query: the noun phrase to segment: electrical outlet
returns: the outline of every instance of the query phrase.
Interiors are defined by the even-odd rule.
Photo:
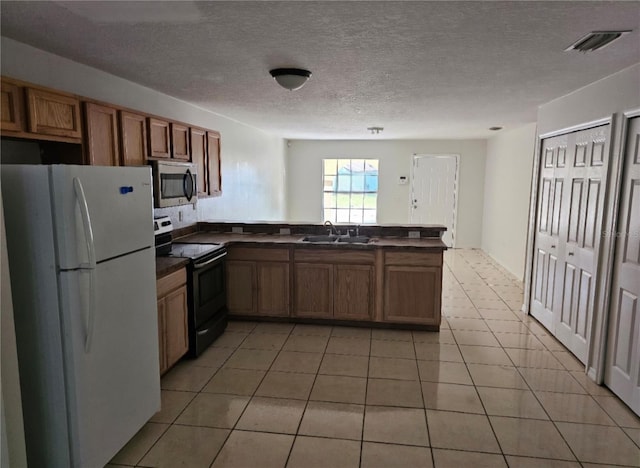
[[[408,237],[411,238],[420,238],[420,231],[408,231]]]
[[[232,227],[232,233],[243,233],[243,228],[240,226],[236,226]]]
[[[281,235],[290,235],[291,233],[291,232],[290,228],[280,228],[279,233]]]

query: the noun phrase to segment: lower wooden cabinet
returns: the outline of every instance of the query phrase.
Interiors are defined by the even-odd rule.
[[[160,369],[161,374],[165,372],[188,352],[188,310],[187,301],[186,270],[183,269],[159,279],[157,283],[158,305],[158,314]]]
[[[282,317],[289,316],[290,277],[289,264],[289,249],[276,249],[233,247],[228,250],[228,259],[226,263],[227,287],[227,307],[231,315],[252,315]]]
[[[419,253],[385,252],[384,277],[384,298],[383,317],[386,322],[411,323],[430,325],[439,325],[441,320],[441,295],[442,267],[436,264],[442,261],[440,253]]]
[[[333,273],[333,264],[297,263],[294,266],[294,284],[295,298],[293,314],[298,317],[319,318],[333,318],[333,286],[334,282]]]
[[[374,267],[369,265],[335,265],[334,270],[335,285],[334,290],[334,308],[333,317],[337,319],[354,320],[371,320],[374,300]]]
[[[295,252],[294,275],[294,302],[293,315],[303,318],[318,318],[348,320],[372,320],[374,299],[374,255],[372,251],[358,251],[346,250],[299,250]]]

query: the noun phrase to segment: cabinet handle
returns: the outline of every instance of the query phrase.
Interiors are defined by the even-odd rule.
[[[572,252],[568,252],[568,256],[572,256],[575,254]]]
[[[551,248],[556,248],[556,245],[551,245]]]

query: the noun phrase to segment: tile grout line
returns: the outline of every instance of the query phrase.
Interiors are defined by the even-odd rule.
[[[559,429],[554,420],[552,419],[547,410],[539,399],[538,397],[529,383],[524,377],[521,372],[519,367],[515,365],[515,363],[505,350],[501,347],[512,363],[518,374],[523,380],[527,386],[529,390],[536,400],[564,442],[567,447],[570,451],[576,461],[580,463],[579,459],[573,449],[569,444],[562,433]],[[493,425],[490,418],[488,418],[490,423],[493,431]],[[492,329],[491,331],[492,335],[494,333]],[[528,419],[526,418],[518,418],[521,419]],[[496,338],[494,334],[494,338]],[[495,429],[494,432],[495,435]]]
[[[364,443],[364,435],[365,423],[367,408],[367,399],[369,378],[371,357],[371,350],[372,346],[373,334],[372,330],[370,328],[369,343],[369,352],[367,358],[367,368],[365,384],[365,392],[363,405],[362,424],[360,446],[359,468],[362,468],[362,458]]]
[[[236,420],[224,441],[220,446],[220,448],[209,465],[209,468],[212,468],[215,462],[225,446],[231,435],[236,428],[238,423],[251,403],[257,392],[280,353],[282,349],[282,347],[276,354],[273,360],[265,371],[264,375],[256,387],[249,399],[246,405]],[[238,345],[233,352],[225,362],[233,356],[237,350],[241,349],[240,347],[245,340],[251,335],[255,333],[255,331],[259,324],[257,324],[246,337]],[[287,338],[283,341],[286,343],[294,327],[292,327],[287,334]],[[284,342],[282,346],[284,348]]]

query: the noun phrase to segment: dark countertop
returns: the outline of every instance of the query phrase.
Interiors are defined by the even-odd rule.
[[[186,258],[168,257],[156,257],[156,279],[159,279],[184,267],[189,263],[190,259]]]
[[[369,243],[365,244],[360,243],[316,242],[312,243],[301,241],[306,236],[301,234],[293,235],[267,234],[237,233],[202,232],[175,239],[174,242],[193,243],[213,243],[227,245],[231,244],[250,243],[285,246],[293,244],[297,247],[314,248],[367,249],[385,248],[414,249],[438,251],[446,250],[447,248],[440,238],[372,237]]]

